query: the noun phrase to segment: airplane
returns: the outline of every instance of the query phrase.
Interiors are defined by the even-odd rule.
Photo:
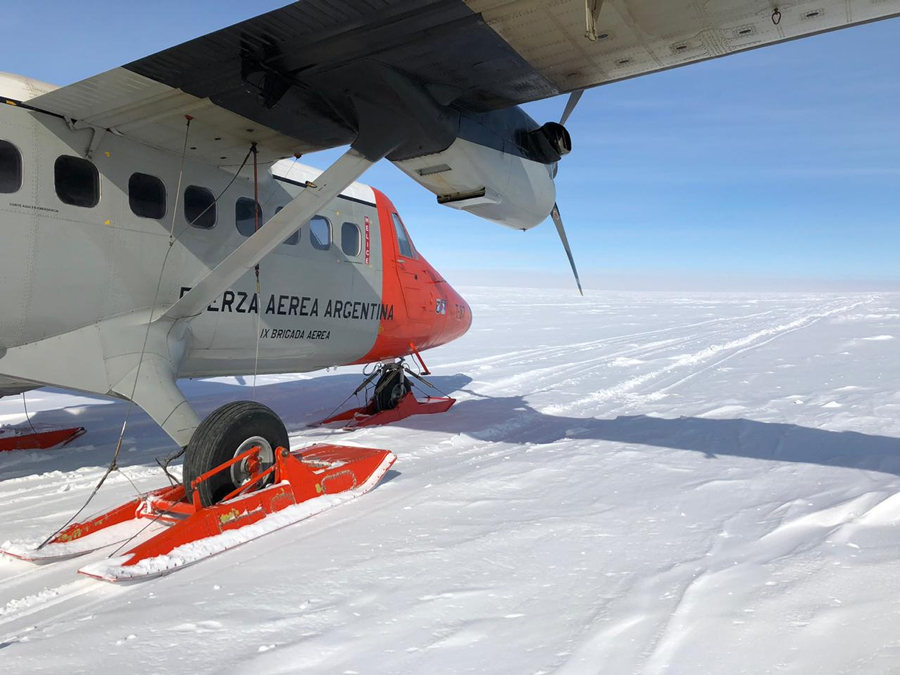
[[[900,0],[552,0],[302,0],[62,88],[17,75],[0,75],[0,394],[14,394],[45,385],[122,398],[142,408],[185,452],[184,489],[200,476],[258,446],[260,461],[272,465],[276,448],[289,446],[284,424],[272,410],[251,401],[231,403],[201,421],[177,384],[181,378],[311,371],[338,365],[381,363],[375,406],[382,411],[396,407],[409,394],[401,359],[461,337],[472,324],[471,308],[416,248],[404,221],[387,195],[356,181],[377,161],[391,161],[444,205],[513,229],[530,230],[551,216],[581,287],[554,194],[558,166],[573,144],[565,124],[586,89],[773,44],[900,15]],[[239,462],[215,484],[200,487],[202,503],[209,506],[247,481],[250,471]],[[570,95],[561,119],[540,124],[519,106],[561,94]],[[297,163],[297,157],[345,145],[347,150],[322,173]]]

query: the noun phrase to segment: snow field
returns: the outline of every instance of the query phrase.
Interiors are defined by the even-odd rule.
[[[117,587],[81,577],[74,570],[113,551],[41,567],[0,557],[0,660],[6,673],[30,672],[261,673],[888,673],[900,671],[900,567],[900,414],[900,296],[888,294],[591,294],[584,300],[565,291],[464,289],[476,322],[466,338],[425,355],[436,385],[460,400],[448,413],[350,433],[304,428],[330,412],[361,380],[354,370],[262,378],[256,392],[286,420],[295,447],[326,440],[391,449],[399,458],[381,485],[370,494],[167,577]],[[82,504],[109,461],[125,405],[46,389],[27,394],[36,423],[80,423],[89,432],[65,450],[0,455],[0,539],[37,539],[60,525]],[[142,414],[132,416],[121,469],[141,491],[164,484],[153,458],[173,450],[170,441]],[[241,378],[184,383],[201,414],[251,393]],[[114,474],[91,506],[99,510],[130,498],[135,490],[124,476]],[[0,422],[21,422],[21,398],[0,400]]]

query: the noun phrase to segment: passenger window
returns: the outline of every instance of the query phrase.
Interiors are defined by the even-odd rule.
[[[344,222],[341,231],[341,247],[343,252],[348,256],[358,256],[360,252],[360,243],[361,237],[359,228],[356,224],[349,222]]]
[[[160,219],[164,218],[167,208],[166,203],[167,199],[165,186],[159,178],[151,175],[140,173],[133,173],[129,180],[128,188],[130,208],[135,215],[143,218]]]
[[[283,242],[286,245],[295,245],[299,242],[300,238],[300,230],[298,229]],[[280,206],[276,208],[275,212],[276,216],[284,207]]]
[[[22,166],[22,158],[20,153],[16,147],[10,142],[0,140],[0,193],[12,193],[16,192],[21,188],[23,171]]]
[[[316,215],[309,221],[310,227],[310,240],[314,248],[322,250],[328,250],[331,246],[331,224],[325,217]]]
[[[403,224],[397,213],[392,214],[392,218],[401,255],[408,258],[415,258],[411,242]]]
[[[196,228],[211,229],[216,223],[217,218],[215,197],[209,189],[197,186],[188,186],[184,194],[184,214],[188,223]]]
[[[57,195],[63,203],[80,207],[89,208],[95,207],[99,203],[100,195],[100,181],[98,169],[88,160],[73,156],[61,156],[56,160],[54,168],[55,186]]]
[[[256,224],[254,216],[254,210],[258,214],[259,227],[262,227],[263,223],[262,209],[257,204],[255,210],[254,208],[255,203],[253,199],[245,198],[239,198],[236,203],[235,215],[236,225],[238,230],[243,236],[248,237],[252,236],[256,230]]]

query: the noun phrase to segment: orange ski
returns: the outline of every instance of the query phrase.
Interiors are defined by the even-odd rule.
[[[235,463],[255,459],[260,449],[254,447],[192,481],[192,497],[188,498],[182,485],[155,490],[91,519],[70,525],[43,547],[31,549],[6,544],[3,552],[18,558],[37,562],[74,557],[121,541],[127,528],[142,535],[147,525],[154,526],[153,534],[124,553],[83,567],[79,572],[98,579],[115,582],[163,575],[258,538],[364,494],[375,487],[396,459],[392,452],[375,449],[321,444],[293,453],[283,448],[277,448],[275,462],[269,469],[256,473],[217,504],[207,507],[201,505],[197,486]]]

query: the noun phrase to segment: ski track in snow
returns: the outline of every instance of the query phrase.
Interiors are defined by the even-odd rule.
[[[449,413],[351,433],[304,427],[329,413],[359,381],[358,370],[260,378],[259,398],[284,416],[294,447],[325,441],[390,448],[399,458],[384,482],[370,494],[167,577],[114,586],[81,577],[75,570],[114,552],[116,547],[41,567],[0,556],[0,658],[4,673],[186,672],[201,673],[648,673],[887,673],[900,671],[896,558],[900,550],[900,364],[895,340],[900,334],[900,294],[591,294],[583,300],[562,291],[467,289],[476,323],[463,340],[425,355],[436,385],[460,401]],[[43,389],[26,395],[36,423],[86,425],[88,433],[64,450],[0,454],[0,540],[37,540],[63,524],[84,501],[106,468],[126,407],[120,402]],[[165,482],[154,460],[175,448],[147,417],[134,414],[119,461],[127,478],[114,472],[87,511],[91,514],[119,503]],[[183,383],[201,414],[251,393],[242,377]],[[21,398],[0,400],[0,421],[22,423]]]

